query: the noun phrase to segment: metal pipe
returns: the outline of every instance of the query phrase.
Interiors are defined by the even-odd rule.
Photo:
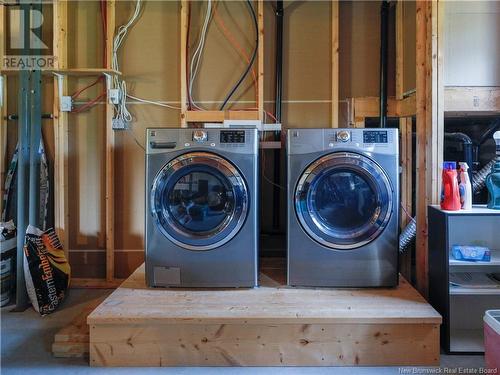
[[[282,102],[283,82],[282,78],[283,64],[283,18],[284,12],[283,1],[279,0],[276,3],[275,19],[276,23],[276,44],[275,73],[275,115],[277,122],[282,123]],[[273,188],[273,200],[274,204],[273,217],[273,226],[274,230],[279,230],[280,224],[280,205],[281,193],[279,187],[281,176],[281,150],[277,148],[274,152],[274,181],[276,185]],[[275,141],[281,141],[281,132],[275,132]]]
[[[28,299],[25,280],[23,263],[24,259],[24,249],[25,235],[28,224],[29,214],[27,207],[29,200],[29,178],[30,132],[30,118],[29,114],[30,108],[30,72],[22,69],[19,73],[19,80],[18,111],[19,115],[18,128],[18,140],[19,144],[17,174],[17,223],[16,221],[17,233],[16,274],[16,311],[23,311],[28,305]],[[30,53],[29,48],[29,38],[25,37],[30,34],[30,11],[31,7],[27,4],[21,2],[21,7],[24,24],[24,35],[25,35],[23,52],[26,56]]]
[[[41,109],[41,71],[38,69],[31,72],[30,81],[30,157],[29,182],[29,224],[34,226],[40,228],[40,152],[40,146],[42,134],[41,129],[41,120],[42,116]],[[43,23],[42,16],[42,3],[38,0],[32,4],[32,9],[36,11],[32,13],[32,24],[40,25]],[[32,31],[41,41],[42,37],[42,32],[41,28],[37,28]],[[41,54],[40,50],[37,49],[33,51],[36,54]]]
[[[4,116],[5,121],[6,120],[11,121],[15,121],[19,119],[19,116],[16,114],[8,114],[10,115]],[[50,113],[45,113],[47,114],[42,114],[41,117],[43,119],[54,119],[54,115]]]
[[[387,124],[387,86],[388,64],[387,66],[388,58],[388,40],[389,12],[390,4],[387,0],[383,0],[381,5],[380,36],[380,80],[379,85],[380,91],[379,96],[380,110],[380,127],[385,128]]]
[[[40,156],[41,128],[41,99],[40,95],[41,83],[41,74],[40,70],[32,71],[31,82],[31,104],[30,121],[31,125],[30,134],[30,158],[29,181],[29,223],[35,227],[40,228]]]

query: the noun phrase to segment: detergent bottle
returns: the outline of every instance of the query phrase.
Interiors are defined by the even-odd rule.
[[[500,131],[496,131],[493,136],[496,144],[496,161],[492,167],[491,172],[487,177],[485,183],[488,190],[488,195],[489,195],[487,207],[491,209],[500,209]]]
[[[460,195],[461,207],[464,210],[472,210],[472,187],[469,176],[468,171],[469,168],[467,162],[460,162],[460,178],[459,191]]]
[[[462,209],[461,208],[458,179],[457,177],[456,162],[443,162],[442,181],[441,206],[441,209],[445,210],[449,210],[453,211]]]

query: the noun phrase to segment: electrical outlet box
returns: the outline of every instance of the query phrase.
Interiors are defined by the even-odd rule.
[[[73,101],[71,96],[61,96],[60,105],[60,111],[65,112],[71,112],[72,108],[72,103]]]
[[[126,130],[128,127],[128,123],[124,120],[120,118],[113,118],[112,121],[112,129],[115,130]]]
[[[111,104],[119,104],[120,98],[120,90],[116,89],[109,89],[108,92],[108,99]]]

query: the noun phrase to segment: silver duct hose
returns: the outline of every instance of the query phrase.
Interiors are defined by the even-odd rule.
[[[415,238],[417,229],[416,224],[416,218],[414,217],[406,226],[402,231],[399,240],[399,249],[400,253],[404,253],[409,247]],[[485,186],[485,182],[486,178],[489,174],[494,163],[495,163],[495,158],[488,163],[479,171],[474,175],[472,186],[473,192],[479,191]]]
[[[416,235],[417,228],[416,224],[416,220],[417,219],[413,218],[412,219],[406,226],[402,231],[399,238],[399,249],[400,253],[404,253],[408,248],[414,239]]]
[[[474,176],[472,186],[473,192],[475,192],[479,191],[484,188],[485,184],[486,177],[488,176],[496,160],[497,159],[493,159],[482,168],[481,170],[474,174]]]

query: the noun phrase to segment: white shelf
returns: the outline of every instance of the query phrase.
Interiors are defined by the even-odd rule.
[[[453,352],[484,352],[484,346],[483,329],[452,329],[450,333],[450,350]]]

